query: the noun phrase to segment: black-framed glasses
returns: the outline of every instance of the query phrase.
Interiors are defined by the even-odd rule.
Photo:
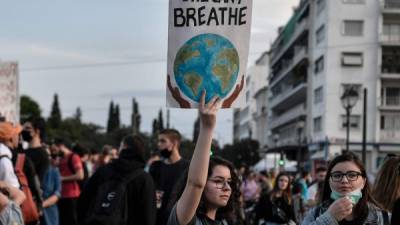
[[[214,179],[208,179],[208,180],[213,182],[214,183],[215,183],[216,188],[221,189],[225,188],[226,187],[232,188],[233,182],[232,180],[215,179]]]
[[[350,171],[345,173],[339,172],[334,172],[330,174],[330,176],[333,182],[338,182],[342,181],[343,177],[346,176],[347,180],[350,181],[355,181],[359,178],[358,177],[362,175],[362,173],[354,171]]]

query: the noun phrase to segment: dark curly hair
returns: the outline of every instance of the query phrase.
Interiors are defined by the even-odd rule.
[[[211,176],[214,168],[217,166],[225,166],[229,168],[231,175],[232,182],[230,199],[228,201],[226,206],[222,207],[217,210],[216,219],[220,220],[225,219],[229,221],[236,221],[238,215],[236,211],[239,207],[240,204],[239,201],[241,193],[240,190],[240,182],[232,163],[220,157],[214,157],[214,156],[210,158],[207,178]],[[170,202],[168,204],[169,212],[179,199],[183,192],[188,178],[188,169],[184,174],[179,180],[174,189],[172,193]],[[198,207],[196,213],[198,215],[205,215],[207,210],[205,201],[204,190]]]

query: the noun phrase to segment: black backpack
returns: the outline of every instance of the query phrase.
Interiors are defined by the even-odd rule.
[[[127,184],[138,176],[145,172],[141,169],[137,169],[129,174],[122,175],[113,170],[112,171],[110,177],[97,187],[97,192],[92,199],[90,199],[89,207],[86,212],[84,221],[82,225],[126,225],[128,222],[128,196]]]

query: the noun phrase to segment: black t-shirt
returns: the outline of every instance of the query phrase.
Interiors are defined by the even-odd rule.
[[[396,224],[400,224],[400,198],[396,200],[393,207],[392,212],[391,224],[395,225]]]
[[[168,205],[170,200],[172,191],[173,191],[174,187],[186,170],[187,170],[189,163],[186,159],[181,159],[173,164],[167,164],[162,161],[157,161],[152,164],[150,168],[150,173],[153,178],[155,184],[156,190],[163,191],[162,203],[160,208],[157,213],[157,224],[162,225],[166,225],[169,215]]]
[[[25,149],[25,154],[30,158],[34,165],[35,169],[41,183],[43,180],[43,178],[50,165],[50,162],[48,154],[45,149],[41,147],[36,147],[38,148],[30,148],[26,150]]]
[[[291,220],[295,221],[294,210],[292,205],[287,203],[283,197],[276,198],[273,203],[271,200],[270,194],[266,194],[261,197],[257,204],[255,208],[256,215],[256,219],[258,222],[262,217],[265,221],[279,223],[285,223],[289,221],[287,220]],[[285,216],[285,220],[284,220],[277,215],[275,214],[279,210],[283,211],[282,216]]]

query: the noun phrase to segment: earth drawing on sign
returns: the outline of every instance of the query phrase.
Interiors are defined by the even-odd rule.
[[[200,102],[201,92],[204,88],[206,91],[206,102],[216,95],[222,98],[226,97],[235,84],[238,76],[239,68],[239,58],[237,50],[229,40],[219,35],[208,33],[196,36],[192,38],[181,47],[176,55],[174,63],[174,76],[177,84],[182,92],[191,99],[196,102]]]

